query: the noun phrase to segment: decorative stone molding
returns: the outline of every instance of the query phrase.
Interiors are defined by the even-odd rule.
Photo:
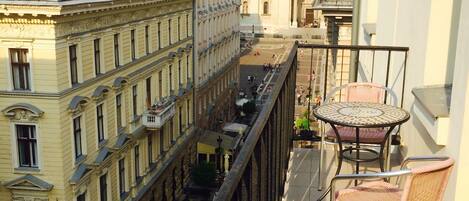
[[[111,89],[112,88],[107,86],[101,85],[99,86],[95,89],[95,90],[92,95],[92,99],[96,101],[97,102],[102,101],[106,95]]]
[[[87,104],[89,102],[89,98],[88,97],[80,96],[76,96],[70,101],[68,109],[72,113],[77,113],[82,112],[83,108],[83,106]]]
[[[127,77],[117,77],[114,81],[112,87],[114,90],[119,91],[124,87],[126,86],[126,85],[129,81]]]
[[[2,111],[4,115],[8,117],[12,120],[27,121],[37,121],[44,113],[43,111],[36,107],[30,104],[26,103],[18,103],[8,107],[3,110]]]

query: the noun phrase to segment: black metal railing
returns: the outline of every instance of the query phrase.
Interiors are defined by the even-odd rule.
[[[300,44],[299,44],[299,50],[309,50],[311,53],[310,73],[315,69],[321,69],[318,76],[320,79],[320,84],[314,87],[314,80],[310,79],[309,89],[312,96],[316,95],[324,99],[329,91],[333,88],[352,82],[368,82],[377,83],[391,89],[396,93],[398,100],[398,105],[402,108],[404,98],[406,75],[408,47],[386,46],[339,45]],[[389,99],[386,97],[385,102]],[[312,62],[314,58],[316,62]],[[320,94],[316,93],[320,90]]]
[[[289,55],[286,62],[280,65],[281,71],[271,94],[264,103],[259,115],[237,155],[232,165],[232,167],[214,198],[215,201],[261,200],[276,201],[281,200],[285,183],[289,157],[292,146],[291,141],[291,133],[293,132],[294,100],[296,76],[297,58],[296,59],[298,43],[296,43]]]
[[[404,47],[378,46],[321,45],[296,43],[293,47],[286,62],[280,65],[281,72],[275,83],[273,90],[263,107],[257,119],[236,156],[231,169],[214,197],[215,201],[259,200],[278,201],[282,198],[292,143],[295,99],[295,89],[297,82],[297,65],[309,65],[309,83],[310,103],[314,92],[323,98],[333,87],[352,82],[378,82],[389,88],[400,91],[400,101],[401,107],[403,102],[406,71],[407,53],[410,48]],[[310,52],[311,60],[306,64],[298,64],[297,53],[299,49],[302,54],[306,51]],[[313,68],[322,72],[317,72],[318,79],[317,90],[313,87]],[[357,66],[357,73],[350,76],[348,69],[352,66]]]

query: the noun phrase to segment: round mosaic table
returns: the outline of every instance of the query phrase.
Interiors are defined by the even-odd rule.
[[[355,102],[335,102],[322,105],[316,108],[313,113],[316,118],[326,123],[330,124],[336,135],[339,146],[339,163],[336,175],[340,173],[343,158],[356,163],[355,174],[356,172],[358,175],[360,162],[367,162],[379,160],[381,171],[384,171],[384,162],[383,151],[390,134],[395,127],[407,121],[410,117],[408,112],[400,108],[389,105],[377,103]],[[360,129],[381,129],[388,128],[383,141],[379,143],[380,147],[379,153],[372,149],[360,147]],[[344,149],[342,143],[337,126],[347,127],[351,127],[355,129],[355,140],[352,144],[356,145]],[[371,153],[372,157],[360,158],[360,152],[367,152]],[[353,157],[352,151],[355,153]]]

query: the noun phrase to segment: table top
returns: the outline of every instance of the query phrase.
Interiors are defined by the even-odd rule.
[[[313,113],[317,118],[325,122],[343,126],[364,128],[385,127],[398,125],[407,121],[410,117],[408,112],[400,108],[389,105],[378,103],[356,102],[335,102],[322,105],[316,108]]]

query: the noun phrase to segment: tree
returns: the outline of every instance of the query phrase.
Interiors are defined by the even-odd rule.
[[[195,167],[194,168],[191,173],[192,179],[195,184],[199,186],[210,187],[212,187],[216,186],[216,178],[217,176],[215,164],[206,162],[201,162]]]
[[[254,100],[251,100],[251,101],[244,103],[242,107],[243,112],[247,114],[251,114],[255,112],[256,112],[256,105]]]

